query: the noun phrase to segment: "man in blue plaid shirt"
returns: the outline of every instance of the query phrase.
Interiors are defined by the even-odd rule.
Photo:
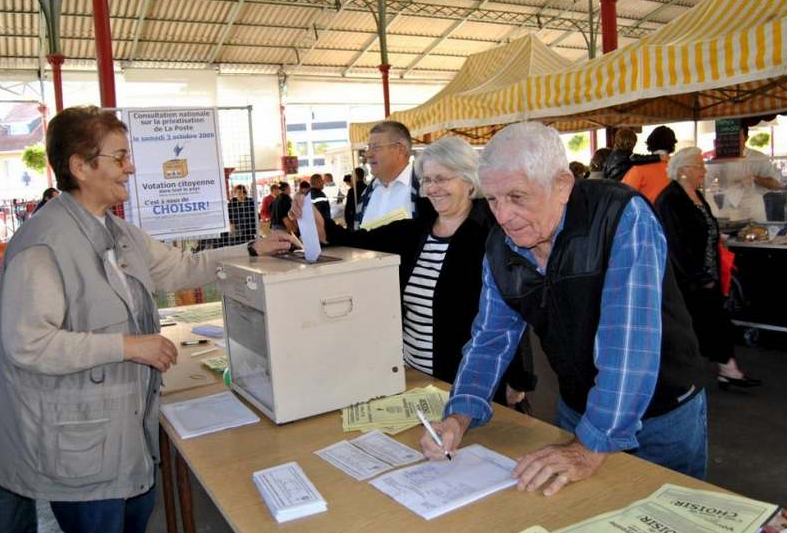
[[[525,325],[532,325],[558,378],[560,393],[558,425],[574,434],[572,441],[523,454],[513,472],[520,490],[539,490],[550,496],[567,484],[591,476],[609,454],[622,450],[697,478],[705,478],[707,455],[706,397],[697,380],[701,372],[697,341],[668,260],[666,242],[661,226],[646,199],[625,185],[604,180],[574,182],[558,132],[539,123],[518,123],[505,128],[490,141],[482,156],[479,171],[484,192],[499,225],[489,236],[483,270],[483,285],[478,314],[441,423],[434,425],[442,435],[442,449],[425,433],[420,441],[427,457],[442,460],[445,451],[455,452],[467,428],[486,423],[493,416],[489,401],[514,354]]]

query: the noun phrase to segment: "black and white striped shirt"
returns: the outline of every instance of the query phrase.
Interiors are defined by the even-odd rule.
[[[434,289],[442,267],[449,244],[450,238],[436,237],[430,234],[423,247],[405,287],[403,298],[404,314],[403,323],[404,359],[409,366],[431,375],[433,371],[433,305]]]

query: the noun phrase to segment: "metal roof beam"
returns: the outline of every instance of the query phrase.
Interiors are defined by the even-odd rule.
[[[435,40],[426,48],[422,54],[415,58],[406,66],[404,71],[400,74],[400,78],[404,78],[408,73],[414,69],[417,64],[430,55],[433,50],[448,39],[452,33],[461,27],[469,19],[469,13],[468,15],[451,25],[440,37]],[[475,10],[481,9],[491,0],[479,0],[476,4]]]
[[[376,30],[374,36],[367,41],[362,48],[352,59],[347,67],[341,73],[342,77],[345,77],[349,72],[356,65],[363,55],[367,53],[375,43],[377,43],[379,38],[379,34]],[[400,16],[402,12],[398,12],[393,16],[386,22],[385,30],[387,34],[388,29]]]
[[[330,31],[337,18],[352,0],[343,0],[336,11],[331,18],[328,24],[323,29],[323,34]],[[307,52],[300,54],[297,64],[295,68],[302,66],[305,59],[317,46],[319,42],[319,33],[315,38],[314,42]],[[316,33],[317,30],[316,25],[316,19],[313,26]]]
[[[540,23],[540,16],[545,10],[550,8],[553,3],[558,0],[549,0],[534,14],[526,20],[526,22],[530,21],[534,17],[536,17],[538,23]],[[504,35],[502,39],[498,40],[498,44],[502,44],[506,42],[510,39],[512,35],[526,27],[526,23],[524,23],[510,30]]]
[[[209,64],[213,64],[220,53],[239,14],[246,0],[238,0],[234,5],[224,28],[214,48],[208,57],[207,62]]]
[[[669,0],[657,8],[653,10],[648,13],[643,17],[636,22],[633,27],[638,28],[644,23],[650,20],[654,16],[658,14],[674,4],[679,0]]]
[[[141,37],[143,26],[144,28],[145,19],[149,11],[151,0],[144,0],[140,7],[138,18],[132,45],[127,60],[134,60],[136,53],[140,37]]]

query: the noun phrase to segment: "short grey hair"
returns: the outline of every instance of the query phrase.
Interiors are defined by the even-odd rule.
[[[680,176],[680,169],[691,164],[690,159],[698,155],[702,156],[702,150],[697,147],[686,147],[673,154],[670,158],[667,167],[667,173],[670,179],[677,180]]]
[[[389,138],[396,142],[401,143],[405,148],[408,156],[412,154],[412,138],[409,129],[402,123],[395,121],[383,121],[372,127],[369,134],[378,134],[382,133],[387,134]]]
[[[428,161],[432,161],[445,167],[471,186],[471,198],[482,198],[482,193],[478,173],[478,156],[475,150],[464,140],[455,136],[446,136],[427,146],[415,160],[415,171],[418,176],[422,176],[424,164]]]
[[[538,122],[520,122],[508,126],[496,134],[486,146],[480,158],[479,174],[494,171],[523,171],[527,177],[546,189],[551,185],[557,175],[564,172],[570,173],[566,152],[557,130]]]

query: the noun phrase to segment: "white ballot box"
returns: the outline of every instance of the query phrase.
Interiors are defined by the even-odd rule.
[[[220,286],[223,292],[224,321],[232,388],[258,408],[277,424],[307,417],[378,397],[401,393],[405,388],[398,272],[399,256],[350,248],[328,248],[316,263],[306,263],[300,256],[240,258],[225,262],[219,270]]]

